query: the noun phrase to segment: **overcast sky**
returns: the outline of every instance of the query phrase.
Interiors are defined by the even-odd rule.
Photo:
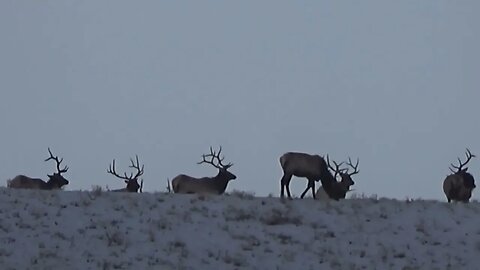
[[[478,110],[480,95],[480,0],[376,1],[29,1],[0,1],[0,120],[2,131],[0,143],[0,178],[6,180],[20,174],[43,178],[54,171],[54,164],[45,162],[48,146],[71,168],[65,176],[71,181],[66,190],[91,189],[92,185],[114,188],[124,187],[123,182],[106,173],[109,163],[116,157],[118,172],[128,170],[129,158],[137,154],[145,166],[144,191],[164,191],[167,179],[181,173],[197,176],[213,176],[218,172],[212,167],[196,164],[210,147],[222,145],[226,161],[235,163],[231,170],[238,178],[228,186],[228,190],[254,191],[257,195],[279,194],[282,173],[278,159],[286,150],[330,155],[336,161],[360,157],[360,173],[354,177],[356,192],[402,199],[408,197],[444,200],[442,185],[450,163],[463,156],[466,146],[479,155],[469,166],[471,174],[480,179],[480,144]],[[291,185],[293,194],[299,195],[308,182],[303,179],[293,179]],[[472,197],[479,199],[480,193],[477,189]]]

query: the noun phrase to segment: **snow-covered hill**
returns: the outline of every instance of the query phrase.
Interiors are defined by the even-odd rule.
[[[124,194],[97,191],[44,191],[12,190],[0,188],[0,269],[371,269],[456,269],[471,270],[480,269],[480,205],[477,201],[469,204],[450,204],[432,201],[403,201],[370,198],[350,199],[338,202],[307,199],[283,200],[273,197],[259,197],[237,192],[221,196],[182,195],[158,193]]]

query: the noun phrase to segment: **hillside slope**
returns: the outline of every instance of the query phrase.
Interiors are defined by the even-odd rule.
[[[352,199],[339,202],[304,200],[281,200],[277,198],[259,198],[240,193],[221,196],[180,195],[159,193],[125,194],[102,192],[85,192],[12,190],[0,188],[0,264],[3,269],[443,269],[479,269],[480,259],[480,204],[476,202],[468,204],[450,204],[431,201],[415,201],[409,202],[384,199]]]

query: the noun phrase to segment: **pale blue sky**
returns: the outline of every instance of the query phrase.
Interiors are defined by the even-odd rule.
[[[66,176],[71,182],[66,190],[89,189],[95,184],[112,188],[123,187],[123,182],[107,174],[106,170],[112,159],[116,157],[118,172],[127,169],[129,157],[138,154],[145,165],[145,191],[165,190],[166,179],[182,173],[198,176],[216,175],[215,168],[195,164],[210,146],[223,145],[226,160],[235,163],[231,170],[238,177],[227,189],[254,191],[259,195],[279,194],[281,171],[277,158],[286,151],[300,151],[330,155],[337,160],[360,157],[360,173],[355,178],[357,192],[395,198],[418,197],[445,200],[441,185],[450,165],[468,147],[480,156],[478,105],[480,98],[480,29],[480,1],[374,1],[50,1],[12,1],[0,1],[0,121],[3,133],[0,143],[0,178],[6,180],[20,174],[43,178],[54,170],[54,165],[43,162],[49,146],[71,167]],[[292,191],[298,196],[306,185],[306,179],[292,179]],[[470,172],[478,178],[480,171],[480,157],[470,164]],[[478,189],[473,198],[480,198]]]

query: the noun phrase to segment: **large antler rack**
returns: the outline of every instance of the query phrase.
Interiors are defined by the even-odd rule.
[[[139,162],[138,155],[136,155],[136,163],[131,157],[130,162],[131,160],[131,165],[128,167],[136,170],[136,174],[130,173],[130,175],[128,175],[125,171],[123,176],[118,174],[116,171],[115,164],[115,158],[107,171],[107,173],[111,174],[121,179],[128,180],[126,181],[134,180],[138,179],[138,177],[142,176],[144,172],[144,165],[140,166]]]
[[[210,154],[203,154],[202,157],[202,161],[201,161],[196,164],[201,164],[205,163],[210,164],[216,168],[219,169],[225,169],[225,170],[233,166],[233,163],[229,163],[225,165],[222,163],[224,159],[224,157],[220,157],[221,151],[222,151],[222,147],[220,145],[218,153],[214,151],[212,147],[210,147]],[[214,162],[216,159],[217,163]],[[210,158],[210,160],[207,159]]]
[[[463,166],[467,165],[470,160],[474,157],[477,157],[473,154],[472,154],[468,148],[466,148],[466,152],[465,154],[467,159],[466,160],[464,163],[462,163],[460,158],[458,157],[459,166],[455,166],[452,162],[451,164],[451,167],[448,169],[454,173],[458,173],[464,170],[466,171],[469,168],[466,168],[464,169]],[[457,171],[453,170],[456,169],[457,169]]]
[[[45,160],[45,161],[54,160],[56,163],[57,173],[59,174],[66,173],[68,170],[69,169],[68,166],[64,166],[63,170],[62,168],[61,170],[60,166],[63,160],[63,158],[59,159],[58,156],[54,156],[51,151],[49,147],[48,150],[50,157],[46,159]]]
[[[332,161],[335,166],[335,169],[330,163],[329,155],[328,154],[326,155],[327,163],[328,167],[334,172],[334,178],[338,177],[336,176],[341,174],[347,169],[343,169],[339,167],[344,163],[342,162],[339,164],[333,160]]]
[[[349,176],[351,176],[355,174],[359,173],[358,167],[359,163],[359,159],[358,157],[356,163],[354,166],[351,159],[349,156],[348,160],[347,165],[353,169],[354,171],[351,173],[349,173],[349,169],[347,167],[346,172]]]

